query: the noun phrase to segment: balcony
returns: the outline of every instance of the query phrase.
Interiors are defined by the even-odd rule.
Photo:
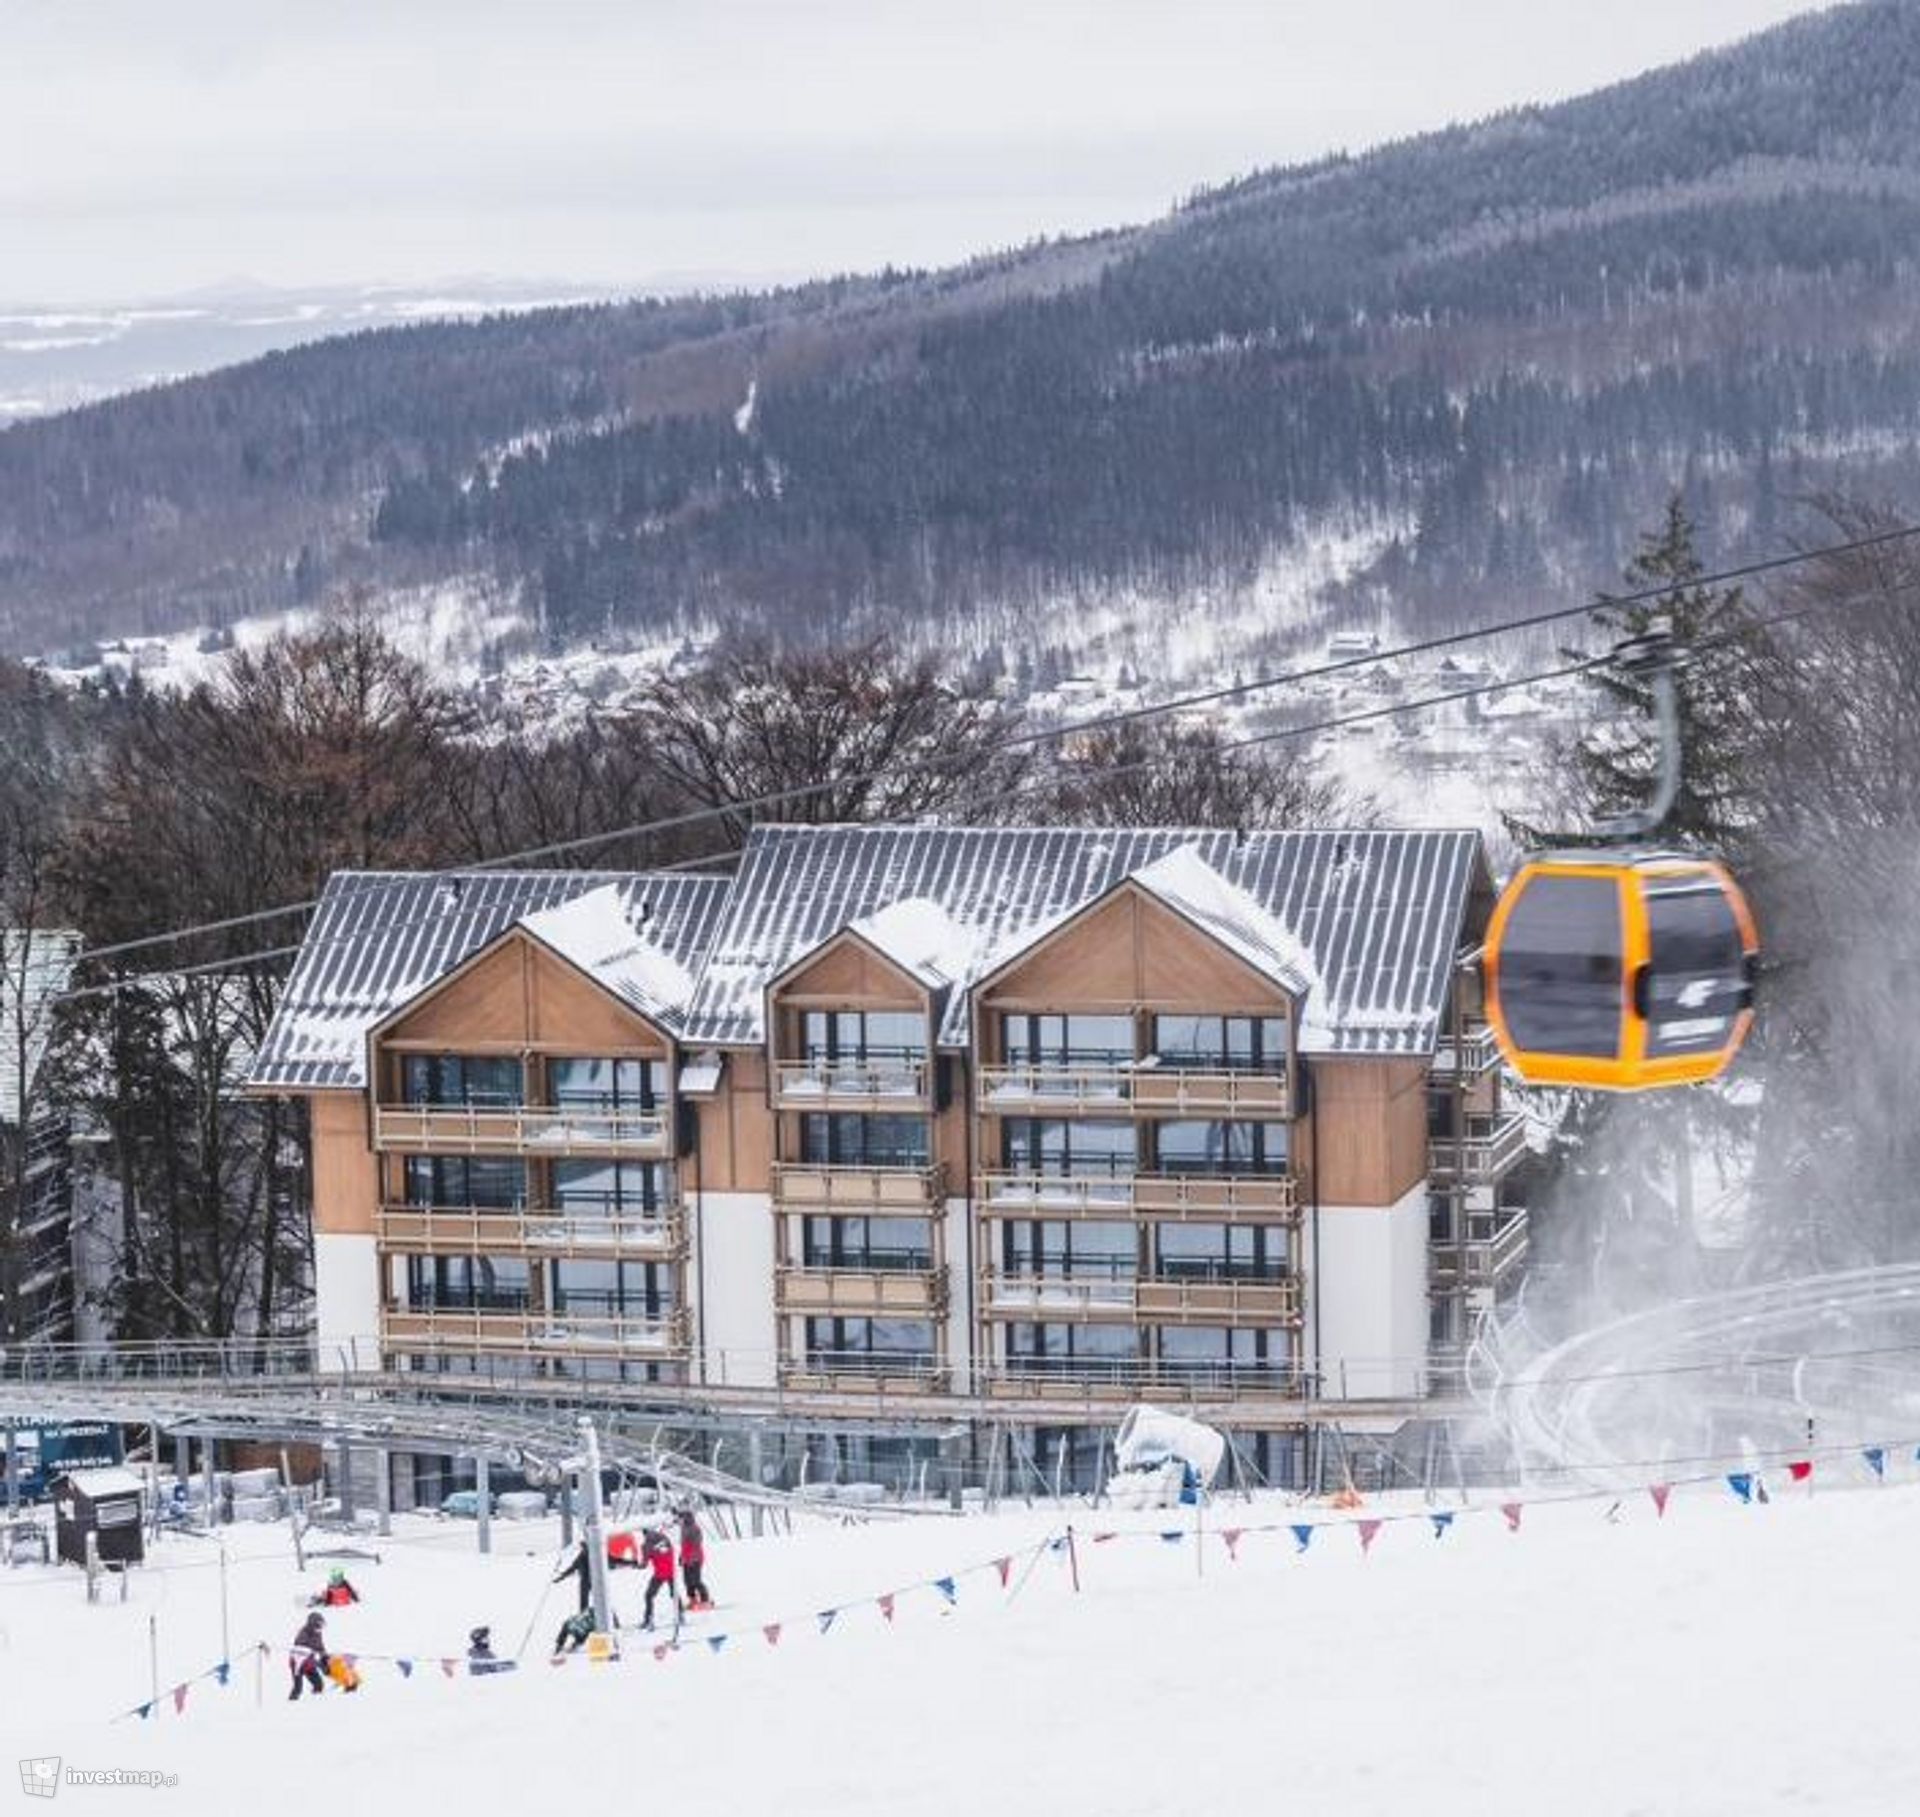
[[[976,1177],[976,1211],[987,1218],[1104,1219],[1143,1217],[1159,1220],[1286,1224],[1298,1221],[1298,1183],[1291,1174],[1257,1175],[1140,1174],[1107,1176],[1055,1176],[994,1172]]]
[[[1499,1048],[1492,1029],[1485,1026],[1467,1029],[1458,1040],[1444,1037],[1437,1048],[1430,1075],[1435,1083],[1468,1083],[1485,1076],[1498,1066],[1500,1059]]]
[[[1213,1116],[1254,1120],[1289,1120],[1296,1114],[1291,1079],[1282,1071],[1204,1071],[1143,1064],[1133,1073],[1133,1104],[1137,1114],[1174,1117]]]
[[[1109,1275],[1081,1277],[1011,1275],[989,1268],[983,1275],[982,1312],[986,1318],[1042,1322],[1096,1322],[1279,1326],[1298,1324],[1300,1317],[1299,1281],[1290,1277],[1255,1278]]]
[[[1184,1363],[1149,1360],[1032,1356],[1006,1358],[979,1371],[980,1388],[988,1397],[1029,1400],[1059,1400],[1067,1397],[1121,1403],[1146,1399],[1174,1404],[1204,1400],[1247,1402],[1261,1400],[1298,1401],[1306,1395],[1303,1371],[1291,1363]]]
[[[1207,1116],[1286,1121],[1295,1114],[1291,1079],[1283,1072],[1264,1071],[1196,1070],[1170,1066],[1149,1060],[1079,1064],[982,1066],[977,1070],[976,1107],[986,1114],[1107,1115],[1123,1110],[1135,1115],[1174,1117]]]
[[[976,1072],[976,1098],[979,1111],[990,1114],[1110,1115],[1131,1105],[1135,1071],[1131,1064],[1099,1063],[1049,1066],[1019,1065],[980,1066]]]
[[[1437,1134],[1430,1139],[1430,1178],[1436,1184],[1490,1185],[1504,1176],[1527,1152],[1525,1119],[1515,1112],[1494,1116],[1475,1116],[1465,1119],[1463,1136],[1459,1140]]]
[[[1523,1208],[1504,1207],[1492,1211],[1467,1210],[1467,1240],[1465,1246],[1442,1238],[1430,1243],[1430,1285],[1436,1291],[1495,1290],[1525,1261],[1529,1246],[1528,1212]]]
[[[925,1056],[790,1060],[777,1062],[774,1075],[775,1107],[784,1110],[907,1111],[931,1109],[931,1067]]]
[[[804,1357],[783,1356],[777,1369],[781,1388],[802,1393],[875,1395],[882,1397],[917,1397],[945,1393],[950,1385],[947,1368],[935,1358],[823,1352]]]
[[[931,1215],[942,1208],[946,1194],[946,1171],[943,1164],[926,1167],[904,1166],[872,1167],[781,1163],[772,1168],[772,1201],[777,1211],[825,1215]]]
[[[935,1318],[945,1316],[948,1305],[948,1270],[932,1265],[930,1258],[924,1267],[857,1267],[790,1265],[775,1269],[775,1304],[781,1314]]]
[[[669,1158],[672,1153],[672,1121],[660,1111],[581,1109],[531,1106],[503,1107],[380,1105],[374,1111],[374,1146],[381,1151],[451,1154],[535,1154],[562,1157],[614,1154],[636,1158]]]
[[[641,1261],[672,1261],[685,1257],[687,1241],[685,1219],[677,1205],[651,1214],[587,1216],[564,1207],[492,1210],[391,1205],[381,1207],[376,1231],[381,1245],[391,1250],[420,1254],[602,1256]]]
[[[596,1354],[645,1360],[684,1358],[689,1346],[689,1326],[684,1310],[653,1317],[618,1317],[521,1309],[516,1311],[388,1308],[382,1312],[382,1342],[386,1348],[404,1350],[451,1350],[476,1353],[533,1356]]]

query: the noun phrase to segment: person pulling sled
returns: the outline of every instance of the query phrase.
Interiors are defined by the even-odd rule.
[[[292,1682],[288,1700],[298,1700],[303,1690],[310,1690],[316,1696],[322,1693],[327,1682],[329,1659],[326,1649],[323,1616],[316,1612],[309,1615],[293,1640],[289,1655],[289,1665]]]

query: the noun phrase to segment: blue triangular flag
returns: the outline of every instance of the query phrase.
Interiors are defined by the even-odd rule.
[[[395,1662],[399,1670],[404,1678],[410,1678],[414,1668],[414,1661],[410,1658],[398,1658]]]
[[[224,1661],[216,1666],[215,1671],[218,1682],[221,1686],[225,1686],[229,1683],[230,1669],[230,1663]]]
[[[713,1653],[718,1654],[726,1643],[728,1637],[723,1634],[706,1637],[708,1645]]]
[[[839,1613],[838,1609],[828,1609],[819,1612],[817,1617],[820,1633],[824,1635],[832,1626]]]
[[[150,1701],[137,1707],[137,1715],[143,1720],[150,1718],[154,1706]]]
[[[1729,1473],[1726,1479],[1731,1490],[1744,1504],[1751,1503],[1753,1491],[1753,1478],[1751,1473]]]
[[[1296,1540],[1298,1550],[1302,1552],[1306,1551],[1312,1538],[1314,1530],[1313,1526],[1309,1524],[1298,1524],[1292,1526],[1291,1530]]]
[[[1883,1447],[1875,1446],[1866,1448],[1863,1452],[1864,1459],[1877,1477],[1885,1478],[1886,1453]]]
[[[954,1579],[950,1576],[934,1580],[934,1586],[950,1605],[957,1601],[957,1587]]]
[[[1064,1551],[1068,1548],[1070,1542],[1066,1535],[1058,1535],[1048,1541],[1048,1546],[1050,1550],[1056,1553]]]
[[[1184,1530],[1180,1529],[1161,1530],[1160,1535],[1163,1541],[1170,1543],[1179,1543],[1185,1536]]]
[[[1434,1537],[1438,1540],[1449,1529],[1453,1522],[1454,1517],[1451,1511],[1430,1514]]]

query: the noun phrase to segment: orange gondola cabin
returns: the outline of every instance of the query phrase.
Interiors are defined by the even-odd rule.
[[[1588,851],[1544,855],[1524,864],[1503,892],[1489,924],[1485,958],[1489,1018],[1507,1062],[1529,1083],[1634,1091],[1704,1082],[1722,1073],[1750,1029],[1759,943],[1751,912],[1735,881],[1719,863],[1683,854]]]

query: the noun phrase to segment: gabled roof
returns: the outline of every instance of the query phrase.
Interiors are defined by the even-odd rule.
[[[966,987],[1129,877],[1269,975],[1306,994],[1301,1039],[1310,1052],[1412,1054],[1432,1051],[1472,890],[1486,881],[1478,836],[1471,832],[1228,832],[1205,829],[755,828],[723,915],[713,933],[687,1022],[686,1039],[701,1045],[755,1045],[764,1039],[762,995],[766,983],[841,929],[880,922],[893,904],[935,903],[953,930],[949,945],[918,957],[953,982],[939,1039],[958,1047],[967,1040]]]
[[[371,1030],[516,924],[648,1016],[672,1030],[684,1019],[702,949],[730,888],[729,879],[664,873],[337,873],[329,880],[247,1083],[254,1090],[358,1089],[366,1084],[366,1037]]]

